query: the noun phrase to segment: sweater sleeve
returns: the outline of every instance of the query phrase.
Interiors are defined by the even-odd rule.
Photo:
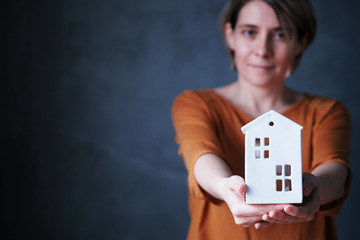
[[[349,146],[350,142],[351,126],[351,120],[348,112],[344,105],[337,101],[333,101],[331,104],[321,105],[320,103],[320,110],[317,117],[319,120],[314,127],[313,148],[313,158],[312,171],[319,165],[330,162],[338,162],[345,165],[348,170],[348,176],[344,188],[345,190],[343,196],[339,199],[320,207],[320,212],[323,214],[333,216],[339,212],[349,192],[352,175],[349,165],[349,161],[348,157],[350,152]]]
[[[197,159],[204,154],[211,153],[223,157],[223,152],[221,149],[221,145],[217,136],[214,121],[211,116],[211,112],[205,100],[206,96],[200,96],[205,94],[193,91],[185,91],[176,98],[172,107],[172,118],[176,133],[176,141],[179,145],[179,154],[183,157],[188,173],[188,180],[189,194],[199,198],[205,198],[213,202],[217,201],[204,192],[198,184],[194,176],[194,166]]]

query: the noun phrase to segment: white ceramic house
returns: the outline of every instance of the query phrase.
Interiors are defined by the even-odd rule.
[[[246,198],[246,202],[250,204],[283,203],[302,203],[303,198],[302,183],[302,165],[301,142],[301,131],[303,127],[280,114],[271,110],[242,127],[241,129],[245,135],[245,180],[247,187]]]

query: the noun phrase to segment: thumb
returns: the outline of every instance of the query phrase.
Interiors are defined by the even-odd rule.
[[[304,196],[309,196],[316,187],[317,186],[316,181],[316,177],[309,173],[304,173],[303,178],[303,188]]]
[[[246,186],[245,182],[243,178],[237,175],[233,175],[235,176],[231,176],[229,180],[229,185],[228,185],[232,191],[233,191],[238,195],[244,198],[245,196],[246,190]]]

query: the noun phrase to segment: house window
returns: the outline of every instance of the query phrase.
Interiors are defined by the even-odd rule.
[[[258,147],[260,146],[260,138],[256,138],[255,141],[255,146]]]
[[[287,165],[276,165],[276,170],[275,168],[276,174],[276,191],[279,192],[284,192],[292,191],[291,171],[291,165],[285,164]]]
[[[256,159],[260,159],[260,150],[255,150],[255,157]]]
[[[285,176],[290,176],[291,174],[291,166],[289,165],[285,165]]]
[[[289,179],[285,179],[285,191],[292,191],[291,180]]]
[[[270,144],[270,139],[269,137],[266,137],[262,138],[255,138],[255,159],[269,159],[270,157],[270,152],[269,148]]]
[[[278,192],[282,191],[282,180],[276,180],[276,191],[280,191]]]

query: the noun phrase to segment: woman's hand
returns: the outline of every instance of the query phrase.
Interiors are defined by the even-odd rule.
[[[255,226],[255,228],[259,228],[268,226],[274,223],[292,223],[297,222],[310,221],[318,210],[320,206],[320,197],[319,198],[321,188],[319,179],[328,178],[329,167],[339,175],[339,167],[331,166],[334,164],[326,164],[326,166],[319,166],[313,174],[307,173],[303,173],[303,185],[304,201],[302,205],[280,204],[246,204],[245,200],[246,186],[243,178],[236,175],[232,175],[230,168],[224,162],[221,158],[213,154],[205,154],[198,159],[194,168],[194,174],[197,181],[202,188],[209,194],[217,199],[225,201],[229,208],[234,218],[235,223],[244,227]],[[328,181],[321,180],[323,186]],[[334,181],[331,181],[332,186],[335,186]],[[330,189],[326,192],[332,192]],[[325,204],[326,202],[321,203]]]
[[[319,186],[319,182],[316,176],[312,174],[308,173],[303,173],[303,191],[304,199],[302,205],[289,205],[284,208],[284,211],[277,211],[275,210],[263,215],[262,220],[271,223],[289,223],[310,221],[314,218],[315,214],[319,209],[320,207]]]
[[[264,221],[263,218],[264,215],[269,215],[270,212],[284,212],[285,207],[291,207],[291,205],[269,204],[246,204],[245,199],[246,185],[242,177],[234,175],[228,178],[224,178],[222,182],[223,186],[222,198],[227,204],[234,218],[235,223],[242,226],[247,227],[254,225],[256,229],[257,228],[264,227],[272,225],[275,221]]]

